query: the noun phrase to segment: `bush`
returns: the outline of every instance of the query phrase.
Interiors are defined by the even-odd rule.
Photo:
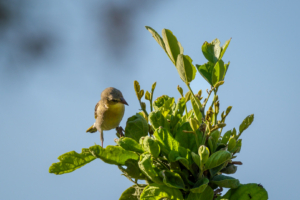
[[[237,171],[237,165],[241,165],[241,161],[234,161],[241,150],[242,144],[241,134],[250,126],[254,119],[253,114],[246,117],[239,127],[238,131],[234,128],[223,132],[226,125],[225,121],[232,108],[230,105],[218,118],[220,102],[217,93],[219,89],[224,83],[224,79],[230,63],[224,63],[222,58],[231,40],[227,40],[221,48],[219,39],[214,39],[211,43],[205,42],[202,47],[202,52],[208,62],[202,65],[193,66],[191,57],[183,54],[183,48],[171,31],[166,29],[162,30],[162,38],[152,27],[145,27],[168,55],[175,66],[182,80],[188,88],[188,92],[184,95],[183,90],[179,85],[177,88],[181,97],[176,103],[174,98],[164,95],[153,101],[153,94],[157,83],[153,84],[150,92],[141,90],[138,81],[134,81],[134,88],[142,111],[127,119],[124,137],[116,139],[116,145],[103,148],[97,145],[82,149],[82,153],[69,152],[62,155],[58,158],[60,162],[52,164],[49,170],[50,173],[59,174],[69,173],[98,158],[109,164],[117,165],[122,173],[135,184],[124,191],[119,200],[157,200],[161,199],[182,200],[208,200],[217,199],[221,200],[256,199],[263,200],[268,198],[266,190],[259,184],[240,184],[238,179],[226,175],[233,174]],[[190,87],[190,82],[194,80],[197,70],[211,86],[207,97],[203,99],[201,90],[195,94]],[[144,95],[150,104],[150,113],[146,112],[146,103],[141,101]],[[230,188],[226,194],[221,196],[222,188]],[[209,98],[213,92],[213,99],[211,105],[207,105]],[[188,110],[186,105],[191,101],[192,109]],[[145,180],[146,184],[139,184],[137,180]]]

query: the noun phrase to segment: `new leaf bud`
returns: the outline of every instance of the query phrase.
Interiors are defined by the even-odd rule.
[[[181,96],[183,97],[183,90],[178,84],[177,88]]]
[[[155,81],[152,85],[152,90],[151,88],[152,93],[153,93],[156,87],[156,83]]]
[[[187,103],[190,99],[191,95],[191,94],[189,90],[185,95],[185,99]]]
[[[144,90],[140,90],[138,94],[139,94],[139,100],[141,100],[141,98],[142,98],[144,94]]]
[[[209,157],[210,152],[209,151],[208,147],[204,146],[206,145],[201,145],[199,148],[198,153],[200,157],[200,161],[201,165],[204,165],[205,164]]]
[[[146,110],[146,106],[145,102],[141,102],[141,108],[144,110]]]
[[[140,89],[140,85],[138,81],[135,80],[134,83],[134,88],[137,94],[138,92],[139,94]]]
[[[151,99],[151,95],[147,90],[145,94],[145,99],[150,101]]]
[[[230,112],[232,108],[232,106],[229,106],[226,110],[226,114],[227,116]]]

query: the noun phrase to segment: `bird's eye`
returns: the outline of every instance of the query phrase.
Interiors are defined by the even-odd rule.
[[[114,102],[118,102],[118,100],[114,99],[111,100]]]

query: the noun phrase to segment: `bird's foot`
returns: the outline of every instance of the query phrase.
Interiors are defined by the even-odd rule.
[[[124,133],[124,129],[120,126],[119,126],[115,128],[117,129],[116,130],[120,137],[123,137],[124,135],[123,131]]]

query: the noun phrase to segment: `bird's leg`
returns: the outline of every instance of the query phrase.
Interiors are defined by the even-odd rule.
[[[100,134],[100,141],[101,139],[102,149],[103,147],[103,143],[104,139],[103,132],[101,129]]]
[[[121,126],[117,126],[119,127],[116,127],[116,131],[119,133],[120,137],[123,137],[124,136],[123,132],[124,130]]]

